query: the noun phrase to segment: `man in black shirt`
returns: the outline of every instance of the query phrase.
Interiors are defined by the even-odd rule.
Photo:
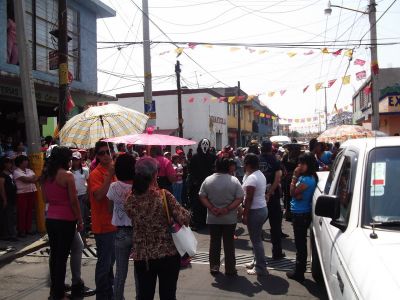
[[[273,259],[280,259],[286,256],[282,251],[281,241],[282,235],[282,213],[280,201],[280,184],[282,173],[281,165],[280,163],[272,152],[272,143],[269,141],[263,141],[261,149],[261,155],[259,156],[260,166],[260,170],[265,175],[267,182],[267,188],[266,195],[269,221],[271,229],[271,233],[272,251]]]

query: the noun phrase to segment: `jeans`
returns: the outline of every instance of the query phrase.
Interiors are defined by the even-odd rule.
[[[234,246],[234,236],[236,224],[209,224],[210,234],[209,260],[210,264],[210,268],[220,268],[221,241],[221,237],[223,240],[224,251],[225,259],[225,273],[236,273],[235,247]]]
[[[268,216],[271,230],[271,234],[272,252],[273,256],[277,256],[281,255],[282,251],[281,239],[282,237],[282,213],[280,201],[279,196],[274,195],[267,204],[268,210]]]
[[[266,264],[267,266],[265,255],[264,247],[262,239],[262,229],[263,225],[266,221],[268,216],[268,211],[267,206],[263,208],[255,209],[250,209],[249,211],[247,228],[249,233],[250,239],[252,243],[255,263],[255,267],[257,272],[266,273]]]
[[[180,183],[173,183],[172,186],[173,190],[173,194],[177,201],[181,204],[182,204],[182,194],[183,184],[182,182]]]
[[[116,266],[116,270],[114,282],[114,300],[124,300],[124,291],[125,283],[128,271],[129,257],[131,253],[132,247],[132,238],[133,232],[131,227],[119,227],[116,233],[115,242],[115,250]]]
[[[76,231],[76,221],[68,221],[52,219],[46,219],[46,226],[48,234],[50,247],[50,256],[49,260],[51,283],[51,288],[50,292],[54,299],[62,299],[64,296],[64,285],[68,255],[69,255],[73,238]]]
[[[81,236],[79,232],[75,231],[75,232],[71,247],[70,262],[70,266],[72,278],[72,285],[77,285],[81,283],[82,283],[81,274],[81,273],[82,250],[84,249],[84,245]]]
[[[30,193],[25,193],[17,194],[17,210],[18,224],[17,228],[20,235],[25,235],[25,234],[30,232],[31,230],[33,214],[33,210],[35,198],[35,192],[28,192]]]
[[[176,300],[176,291],[180,268],[180,261],[181,259],[179,255],[175,255],[147,261],[134,261],[135,269],[137,277],[139,290],[138,295],[138,300],[149,300],[154,299],[155,289],[158,276],[159,280],[159,296],[160,300]]]
[[[311,213],[304,213],[302,214],[292,213],[293,228],[294,232],[296,251],[296,270],[295,268],[296,273],[304,274],[306,270],[307,256],[307,232],[309,227],[311,223]]]
[[[82,194],[84,195],[78,195],[78,199],[80,207],[81,212],[81,216],[84,223],[83,229],[80,233],[82,239],[86,237],[86,232],[85,228],[87,211],[87,194]]]
[[[115,261],[115,232],[107,232],[109,233],[94,234],[97,250],[97,261],[95,273],[96,293],[96,300],[108,300],[113,299],[113,289],[114,279],[113,268]]]

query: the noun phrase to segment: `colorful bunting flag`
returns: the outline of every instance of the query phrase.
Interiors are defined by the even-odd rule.
[[[329,52],[327,48],[324,48],[321,50],[323,54],[329,54]]]
[[[281,90],[280,93],[281,97],[282,96],[286,93],[286,90]]]
[[[180,47],[178,48],[176,48],[175,51],[177,53],[177,57],[178,57],[183,53],[184,49],[185,48]]]
[[[373,61],[371,64],[371,69],[374,75],[380,74],[379,73],[379,66],[377,61]]]
[[[268,95],[269,97],[273,97],[275,93],[274,91],[270,91],[272,92],[268,92]]]
[[[310,55],[314,54],[314,51],[313,50],[309,50],[309,51],[304,53],[304,55]]]
[[[231,52],[235,52],[240,50],[240,48],[238,47],[231,47],[230,50]]]
[[[219,103],[225,102],[227,99],[226,97],[219,97],[218,99]]]
[[[364,66],[364,65],[366,61],[361,59],[355,59],[354,61],[354,65]]]
[[[238,102],[246,100],[246,96],[242,95],[240,96],[238,96],[237,99]]]
[[[260,111],[255,111],[254,115],[255,114],[257,116],[261,115],[260,114]]]
[[[251,101],[254,100],[255,96],[253,95],[249,95],[247,99],[247,101]]]
[[[347,76],[343,76],[342,79],[342,84],[345,85],[350,84],[350,79],[351,81],[350,77],[352,76],[348,75],[345,75]]]
[[[188,100],[189,103],[193,103],[195,98],[194,97],[190,97]]]
[[[321,83],[316,83],[315,86],[315,90],[317,91],[321,89],[322,89],[323,85],[322,81]]]
[[[351,58],[353,55],[353,49],[349,49],[345,51],[344,54],[346,56]]]
[[[365,95],[367,95],[371,94],[372,90],[372,89],[371,85],[367,85],[364,89],[363,91]]]
[[[232,96],[228,97],[228,103],[232,103],[236,100],[236,96]]]
[[[171,51],[164,51],[159,53],[160,57],[162,55],[164,55],[170,52]]]
[[[363,71],[358,72],[354,75],[356,75],[356,79],[359,80],[365,79],[366,77],[366,72],[365,70]]]
[[[336,51],[331,54],[335,56],[341,55],[343,49],[340,49]]]
[[[209,98],[205,96],[204,98],[203,96],[203,103],[207,102],[209,99]]]
[[[268,50],[266,50],[262,49],[258,51],[258,54],[263,54],[268,53]]]
[[[75,104],[72,98],[70,91],[68,89],[67,93],[66,110],[67,113],[71,112],[71,111],[75,106]]]
[[[288,52],[287,55],[292,58],[293,57],[297,55],[297,53],[295,52]]]
[[[266,117],[265,116],[265,113],[261,113],[258,115],[262,118]]]
[[[304,88],[303,89],[303,93],[305,93],[309,87],[309,85],[308,85]]]
[[[207,48],[213,48],[213,45],[209,44],[204,44],[203,46]]]
[[[328,83],[328,88],[331,88],[334,84],[336,81],[336,79],[331,79],[333,80],[329,80]]]
[[[195,43],[190,42],[189,44],[188,42],[188,47],[191,49],[196,49],[194,48],[198,45]]]

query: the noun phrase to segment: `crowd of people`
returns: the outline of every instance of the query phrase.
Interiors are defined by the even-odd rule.
[[[315,140],[310,141],[309,152],[304,153],[300,144],[292,143],[281,147],[266,140],[260,145],[254,141],[246,148],[234,149],[228,145],[217,153],[207,138],[198,143],[196,154],[177,146],[174,154],[169,150],[158,146],[146,147],[137,147],[118,145],[116,152],[113,145],[99,140],[91,151],[73,150],[49,143],[43,173],[40,179],[30,170],[26,153],[15,156],[2,155],[0,167],[0,193],[2,201],[2,238],[11,241],[32,233],[32,213],[36,190],[36,184],[40,184],[47,204],[46,223],[50,247],[50,299],[65,299],[65,292],[70,289],[73,295],[80,296],[96,294],[96,299],[124,299],[124,290],[130,258],[134,260],[134,274],[137,299],[153,299],[158,277],[160,299],[175,299],[179,270],[190,263],[190,257],[180,257],[174,245],[168,226],[168,220],[163,198],[175,222],[199,231],[208,226],[210,234],[210,249],[209,253],[210,273],[214,275],[219,274],[221,265],[220,257],[222,240],[225,256],[225,274],[232,277],[237,274],[235,255],[236,226],[239,221],[247,226],[254,256],[253,261],[246,265],[248,274],[262,276],[268,275],[263,239],[263,225],[269,220],[271,231],[272,259],[279,260],[286,256],[282,249],[282,239],[288,236],[282,232],[282,218],[293,222],[296,250],[296,268],[286,276],[303,282],[307,256],[307,230],[311,221],[311,201],[318,179],[316,172],[320,170],[328,170],[341,145],[328,146]],[[82,253],[89,230],[93,233],[97,251],[97,260],[95,274],[96,291],[85,286],[80,273]],[[72,285],[65,284],[66,266],[70,254]]]

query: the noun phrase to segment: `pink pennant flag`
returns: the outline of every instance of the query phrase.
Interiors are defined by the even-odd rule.
[[[314,51],[313,50],[309,50],[309,51],[304,53],[304,55],[310,55],[314,54]]]
[[[309,87],[309,85],[308,85],[304,88],[303,89],[303,93],[305,93]]]
[[[209,99],[209,98],[205,96],[203,99],[203,103],[207,102]]]
[[[190,49],[194,49],[197,45],[198,44],[190,42],[189,44],[188,42],[188,46]]]
[[[364,65],[366,61],[361,59],[355,59],[354,64],[355,65],[364,66]]]
[[[194,97],[190,97],[188,100],[189,103],[194,103],[195,98]]]
[[[242,95],[240,96],[238,96],[237,99],[238,102],[243,101],[246,99],[246,96]]]
[[[226,101],[226,97],[219,97],[218,100],[219,103],[225,102]]]
[[[372,87],[369,85],[367,85],[364,89],[363,91],[365,95],[367,95],[371,94],[372,90]]]
[[[336,79],[331,79],[333,80],[329,80],[328,83],[328,88],[332,87],[336,81]]]
[[[286,93],[286,90],[281,90],[280,93],[281,97],[282,96]]]
[[[336,51],[331,54],[335,56],[341,55],[343,49],[340,49]]]
[[[358,72],[354,75],[356,75],[356,79],[359,80],[365,79],[366,77],[366,72],[365,70],[363,71]]]

